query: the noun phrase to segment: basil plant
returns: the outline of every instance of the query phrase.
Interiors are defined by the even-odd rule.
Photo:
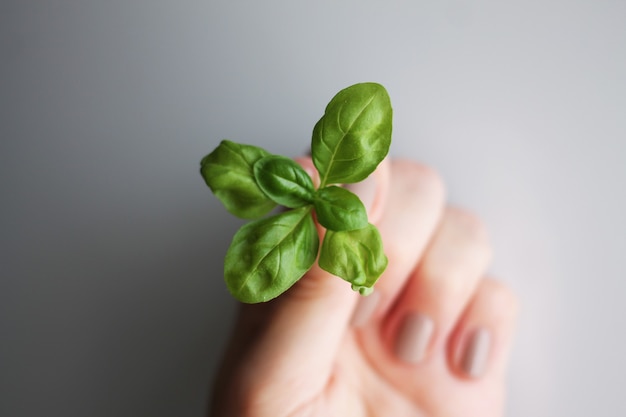
[[[368,295],[387,265],[380,234],[369,221],[361,199],[340,185],[362,181],[371,174],[388,153],[391,141],[392,125],[392,110],[389,97],[384,87],[375,83],[360,83],[344,89],[335,95],[327,106],[324,114],[314,127],[311,146],[312,159],[320,177],[319,187],[315,187],[311,177],[292,159],[270,153],[259,147],[223,140],[219,146],[201,160],[201,174],[208,186],[230,213],[241,218],[254,220],[238,229],[225,256],[224,273],[227,286],[234,297],[245,303],[265,302],[285,292],[311,268],[317,259],[319,267],[351,283],[352,289],[363,295]],[[321,247],[313,213],[319,224],[326,229]],[[278,206],[285,207],[277,214],[270,214]]]

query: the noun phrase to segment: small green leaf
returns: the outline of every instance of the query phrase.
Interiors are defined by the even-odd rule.
[[[271,211],[276,205],[259,187],[254,179],[253,165],[260,159],[270,155],[267,151],[255,146],[239,144],[228,140],[223,140],[217,148],[203,158],[201,162],[201,174],[212,191],[222,202],[229,212],[239,217],[249,219],[259,218]]]
[[[313,200],[315,189],[311,178],[298,163],[289,158],[276,155],[271,155],[258,160],[254,165],[253,169],[255,178],[257,183],[264,193],[277,203],[287,207],[294,208],[300,207],[309,203]]]
[[[314,201],[314,205],[318,222],[327,229],[336,231],[361,229],[368,224],[367,212],[359,197],[346,189],[335,186],[330,186],[318,190]]]
[[[386,268],[388,260],[383,251],[382,240],[378,231],[371,223],[361,229],[350,231],[326,231],[318,262],[319,266],[323,269],[351,283],[353,289],[365,295],[369,293],[377,280]]]
[[[316,228],[311,215],[311,206],[306,206],[246,224],[236,233],[225,257],[225,280],[228,288],[234,297],[245,303],[255,303],[267,301],[278,296],[288,289],[308,271],[315,261],[319,245],[319,240]]]
[[[371,174],[388,153],[391,141],[392,123],[392,110],[389,97],[384,87],[375,83],[361,83],[349,87],[339,92],[326,107],[325,114],[314,127],[312,141],[312,159],[320,174],[321,188],[328,184],[351,183],[361,181]]]

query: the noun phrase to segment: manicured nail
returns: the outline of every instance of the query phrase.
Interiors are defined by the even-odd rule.
[[[368,177],[359,183],[346,184],[345,188],[355,194],[360,198],[369,214],[372,207],[376,193],[376,180],[373,174]]]
[[[462,355],[460,365],[464,373],[473,378],[481,377],[485,371],[490,350],[491,340],[491,335],[486,329],[478,329],[469,337]]]
[[[416,364],[424,359],[428,346],[434,330],[434,323],[429,317],[419,313],[416,312],[407,314],[403,320],[398,331],[395,347],[395,352],[398,358],[405,362]]]
[[[375,311],[378,304],[380,297],[380,295],[375,289],[370,295],[366,296],[361,296],[354,312],[352,316],[351,323],[352,327],[361,327],[365,325],[369,320],[372,316]]]

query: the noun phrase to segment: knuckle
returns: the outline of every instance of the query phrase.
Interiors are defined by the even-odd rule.
[[[455,207],[448,207],[446,211],[446,217],[448,220],[458,233],[462,233],[466,238],[474,243],[490,248],[488,231],[486,226],[482,219],[474,213],[466,209]]]
[[[403,176],[411,179],[406,182],[406,188],[405,192],[409,195],[418,195],[422,198],[427,198],[437,202],[443,202],[445,198],[445,187],[444,182],[439,173],[430,167],[422,164],[407,160],[395,160],[393,168],[396,175]]]
[[[521,303],[519,298],[512,288],[507,285],[503,282],[494,278],[488,277],[483,280],[482,289],[493,303],[499,307],[496,309],[502,312],[507,311],[514,315],[517,315],[521,307]]]
[[[398,264],[406,266],[415,264],[416,258],[420,257],[432,236],[444,210],[444,183],[435,171],[425,166],[409,160],[399,159],[393,159],[390,168],[390,187],[386,204],[386,211],[381,223],[381,231],[387,254],[393,264]]]
[[[440,286],[454,287],[450,291],[466,291],[469,286],[474,286],[484,274],[492,257],[492,250],[488,240],[485,226],[477,216],[464,209],[447,207],[438,230],[427,251],[422,266],[423,276],[430,281]]]

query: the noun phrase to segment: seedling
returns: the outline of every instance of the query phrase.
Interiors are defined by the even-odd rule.
[[[320,176],[319,186],[315,187],[312,179],[300,165],[286,157],[272,154],[258,147],[225,140],[201,161],[201,174],[209,187],[231,213],[241,218],[255,220],[242,226],[234,236],[225,258],[224,273],[227,286],[234,297],[245,303],[265,302],[285,292],[311,268],[317,259],[319,267],[351,283],[352,289],[363,295],[368,295],[387,265],[380,234],[374,225],[369,223],[365,207],[357,196],[339,185],[362,181],[373,172],[389,151],[392,128],[392,110],[389,97],[384,87],[375,83],[360,83],[344,89],[335,95],[327,106],[324,114],[314,127],[311,145],[312,160]],[[321,247],[312,211],[319,224],[326,229]],[[278,214],[268,215],[278,204],[286,209]]]

